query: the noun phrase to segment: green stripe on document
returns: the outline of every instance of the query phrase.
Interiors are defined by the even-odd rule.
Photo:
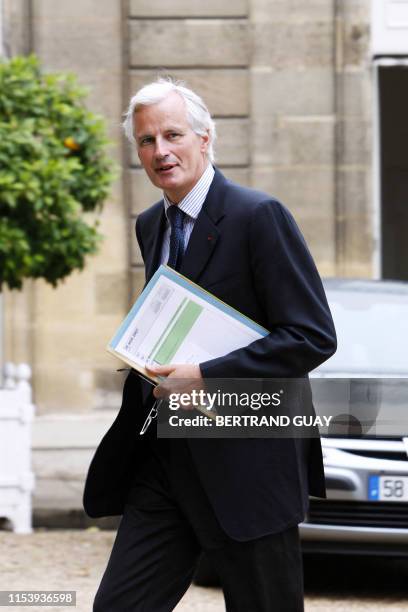
[[[173,327],[159,348],[154,357],[154,361],[161,365],[170,363],[179,348],[183,342],[202,311],[203,307],[189,299],[187,303],[175,322]]]
[[[162,333],[159,337],[152,349],[149,355],[148,359],[152,359],[151,358],[153,354],[156,350],[163,338],[168,332],[170,328],[180,311],[183,307],[187,300],[186,296],[179,305]]]

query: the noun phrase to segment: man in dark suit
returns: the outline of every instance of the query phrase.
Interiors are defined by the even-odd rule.
[[[115,422],[102,441],[91,464],[85,488],[84,505],[89,516],[123,514],[111,556],[94,602],[94,612],[172,611],[190,584],[200,551],[205,550],[219,574],[228,612],[303,611],[302,567],[297,525],[305,518],[309,495],[325,496],[320,439],[157,439],[154,421],[143,437],[138,434],[155,400],[149,388],[132,370],[125,381],[122,407]],[[162,262],[167,264],[269,330],[269,335],[227,355],[198,364],[179,364],[152,368],[152,373],[172,378],[182,391],[184,380],[195,381],[199,389],[204,378],[303,378],[335,351],[335,332],[322,285],[309,251],[290,213],[276,200],[267,195],[229,182],[213,165],[214,124],[202,100],[192,91],[173,81],[160,80],[143,88],[132,98],[125,123],[129,137],[135,140],[140,161],[152,182],[163,190],[163,199],[138,217],[136,233],[149,280]],[[157,398],[166,392],[162,384],[153,391]]]

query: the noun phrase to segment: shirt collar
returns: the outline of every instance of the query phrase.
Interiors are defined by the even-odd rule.
[[[198,181],[190,192],[179,202],[178,207],[186,214],[195,219],[197,218],[201,210],[214,177],[215,172],[211,163],[208,163],[207,167]],[[167,194],[163,194],[164,204],[164,209],[167,217],[167,210],[169,206],[173,205],[166,195]]]

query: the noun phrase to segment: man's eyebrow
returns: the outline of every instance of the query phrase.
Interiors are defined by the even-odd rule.
[[[164,129],[164,133],[171,132],[182,132],[186,129],[181,126],[174,125],[170,125]],[[136,139],[139,140],[148,137],[154,138],[153,134],[149,132],[143,133],[137,133],[136,131]]]
[[[145,134],[136,134],[136,140],[143,140],[145,138],[153,138],[153,136],[152,135],[148,133],[143,133]]]

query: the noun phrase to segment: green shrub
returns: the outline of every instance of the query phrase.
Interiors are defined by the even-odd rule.
[[[96,252],[100,239],[93,216],[84,213],[100,208],[109,191],[115,172],[114,165],[106,152],[107,141],[102,119],[86,109],[84,102],[86,91],[78,85],[74,76],[69,74],[46,74],[42,72],[37,59],[31,56],[14,58],[8,61],[0,61],[0,287],[21,288],[23,278],[43,278],[54,286],[75,269],[82,269],[87,255]]]

